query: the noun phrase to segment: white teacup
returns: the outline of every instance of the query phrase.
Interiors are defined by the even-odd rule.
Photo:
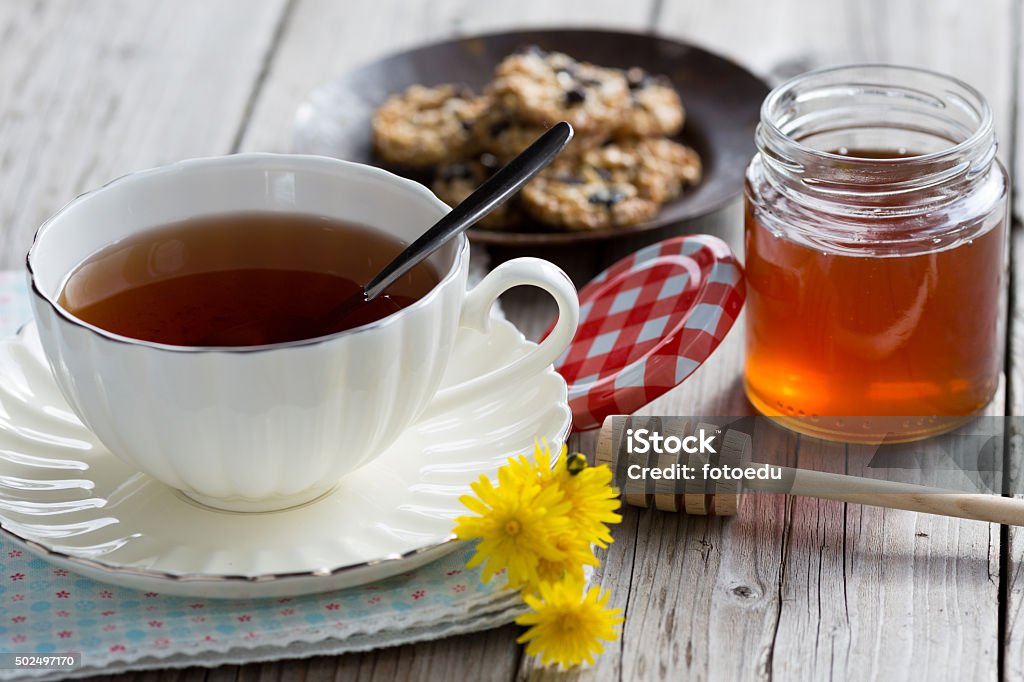
[[[560,269],[539,259],[516,259],[499,266],[469,293],[466,288],[469,252],[466,238],[459,237],[432,255],[431,262],[443,279],[423,299],[375,323],[326,337],[259,347],[219,348],[169,346],[120,336],[80,320],[56,304],[65,279],[79,263],[106,245],[152,227],[197,216],[244,211],[273,211],[321,215],[372,226],[409,243],[449,210],[423,186],[372,167],[314,156],[247,154],[186,161],[126,176],[72,201],[40,228],[28,255],[32,303],[45,353],[61,388],[75,412],[113,454],[201,503],[233,511],[277,510],[309,501],[331,489],[342,476],[378,456],[425,410],[462,404],[511,380],[539,374],[568,346],[580,316],[575,288]],[[558,303],[559,319],[552,333],[532,352],[499,370],[438,392],[460,325],[485,330],[493,301],[505,290],[525,283],[548,291]]]

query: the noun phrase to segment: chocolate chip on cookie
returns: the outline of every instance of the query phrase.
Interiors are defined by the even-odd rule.
[[[652,76],[642,69],[634,67],[625,71],[629,89],[629,106],[615,132],[617,136],[629,137],[670,136],[676,134],[682,129],[685,117],[685,111],[678,94],[666,77],[660,76]]]
[[[474,121],[489,107],[487,97],[476,97],[465,88],[455,85],[443,85],[432,87],[413,85],[405,91],[388,99],[375,113],[372,121],[375,148],[379,156],[386,162],[410,166],[428,166],[463,158],[472,152]]]
[[[609,133],[620,124],[623,115],[629,105],[629,92],[626,77],[621,71],[578,61],[562,53],[544,51],[534,48],[528,48],[506,58],[497,66],[491,90],[515,115],[527,122],[544,125],[551,125],[560,120],[567,120],[581,135],[600,135]]]

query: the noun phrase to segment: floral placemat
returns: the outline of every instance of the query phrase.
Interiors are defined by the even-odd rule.
[[[229,601],[172,597],[123,589],[92,580],[53,566],[0,536],[0,653],[51,654],[74,652],[80,654],[83,667],[73,670],[0,669],[0,680],[29,679],[58,679],[136,669],[226,664],[341,653],[378,648],[490,628],[511,621],[526,609],[517,594],[497,588],[503,581],[482,582],[479,571],[464,568],[473,550],[468,546],[415,571],[380,582],[332,593],[285,599]],[[12,333],[31,317],[23,272],[0,272],[0,335]]]

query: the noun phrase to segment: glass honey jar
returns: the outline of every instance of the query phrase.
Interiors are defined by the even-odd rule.
[[[1007,275],[1007,174],[997,158],[991,109],[979,91],[951,77],[912,68],[867,64],[805,73],[775,89],[764,102],[756,135],[758,152],[747,169],[745,187],[745,261],[747,277],[745,389],[756,409],[798,431],[829,439],[853,441],[912,440],[953,428],[982,410],[996,392],[1003,360]]]

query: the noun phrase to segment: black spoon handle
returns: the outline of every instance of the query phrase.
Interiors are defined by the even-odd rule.
[[[490,178],[403,251],[365,286],[366,300],[372,300],[450,239],[467,229],[505,201],[552,161],[572,138],[573,132],[571,125],[563,121],[553,126],[526,149]]]

